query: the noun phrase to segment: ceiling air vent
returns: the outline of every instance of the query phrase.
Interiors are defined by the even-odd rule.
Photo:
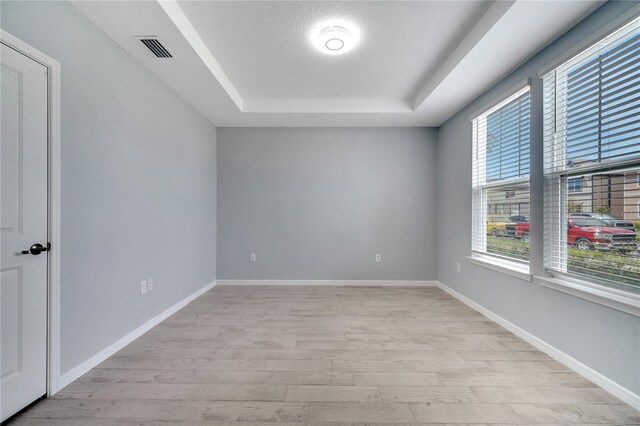
[[[172,58],[172,55],[165,47],[157,37],[147,36],[143,37],[137,37],[156,57],[161,58]]]

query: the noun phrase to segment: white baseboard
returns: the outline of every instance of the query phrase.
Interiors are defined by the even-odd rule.
[[[440,282],[437,282],[438,287],[475,310],[503,327],[572,370],[584,377],[619,399],[637,409],[640,410],[640,395],[636,394],[572,357],[528,332],[466,297]]]
[[[57,381],[57,389],[52,393],[57,393],[65,387],[114,354],[167,318],[209,290],[216,286],[216,281],[213,281],[185,298],[164,311],[110,345],[79,365],[68,371],[60,376]]]
[[[217,280],[217,284],[221,286],[223,285],[244,286],[249,285],[260,286],[269,285],[292,286],[369,286],[392,287],[433,287],[438,286],[438,281],[412,281],[390,280]]]

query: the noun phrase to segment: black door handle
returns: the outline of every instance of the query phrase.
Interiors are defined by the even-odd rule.
[[[37,243],[32,245],[29,249],[30,250],[24,250],[20,253],[27,255],[25,254],[39,255],[40,253],[45,252],[49,250],[49,246],[48,243],[46,247],[41,244]]]

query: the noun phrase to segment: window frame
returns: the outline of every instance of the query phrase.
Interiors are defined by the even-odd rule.
[[[549,254],[553,241],[549,236],[549,218],[545,212],[544,241],[544,269],[547,276],[535,276],[536,280],[543,286],[611,307],[640,317],[640,288],[624,287],[614,282],[610,284],[594,277],[574,274],[549,267]],[[603,161],[594,166],[570,168],[555,167],[566,158],[555,158],[552,165],[553,171],[549,172],[548,161],[546,157],[543,176],[544,182],[544,204],[548,203],[550,197],[563,197],[562,185],[566,189],[563,202],[566,206],[570,192],[569,181],[591,171],[608,170],[613,166],[622,166],[626,161]],[[557,59],[539,71],[541,79],[563,67],[570,63],[578,64],[582,61],[586,61],[598,51],[596,47],[639,18],[636,9],[634,13],[630,13],[618,19],[615,26],[609,25],[588,41],[580,45],[580,50],[573,49],[571,56],[565,55],[562,61]],[[559,117],[555,100],[552,112],[548,111],[546,99],[543,103],[543,116],[552,115],[556,128],[565,126],[567,117]],[[566,222],[560,215],[559,226],[562,240],[560,250],[567,254],[566,233]],[[550,142],[547,132],[547,123],[543,127],[545,153]],[[628,164],[640,164],[640,157],[626,162]],[[562,84],[554,74],[553,81],[554,87]],[[622,35],[609,44],[610,46],[623,39],[627,35]],[[556,143],[557,137],[554,133],[552,143]],[[640,216],[640,202],[636,213]],[[545,94],[548,87],[543,83]],[[553,91],[553,96],[557,97],[557,91]],[[562,215],[562,207],[557,214]],[[564,71],[563,78],[568,75]],[[636,186],[640,187],[640,179]]]
[[[518,177],[492,182],[487,182],[486,175],[481,179],[484,183],[476,187],[475,182],[477,178],[476,173],[476,166],[473,159],[476,157],[478,128],[477,118],[484,117],[485,121],[488,116],[527,93],[531,98],[531,84],[530,79],[525,79],[492,101],[476,111],[470,117],[472,132],[472,236],[471,256],[466,256],[471,263],[504,273],[526,281],[531,281],[533,277],[530,272],[530,254],[528,260],[524,260],[473,249],[475,236],[479,232],[486,248],[487,207],[486,190],[516,183],[527,183],[529,187],[529,203],[531,199],[531,162],[529,158],[529,169],[526,178]],[[478,217],[475,213],[477,204],[483,206],[482,212]],[[528,120],[531,127],[531,103],[529,105]],[[529,154],[531,151],[531,139],[529,135]]]
[[[583,188],[583,176],[579,176],[577,177],[569,178],[568,181],[568,191],[571,193],[582,192]],[[578,181],[579,185],[575,185]],[[573,182],[573,187],[572,185]]]

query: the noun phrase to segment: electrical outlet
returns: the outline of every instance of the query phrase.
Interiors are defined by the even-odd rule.
[[[250,256],[250,260],[251,262],[255,262],[256,260],[256,255],[255,253],[251,253]]]
[[[456,264],[456,270],[457,272],[461,272],[461,264],[462,263],[458,262]]]
[[[152,291],[153,289],[153,279],[148,279],[147,289],[148,291]]]
[[[146,281],[142,281],[140,287],[140,291],[141,295],[143,295],[147,293],[148,289],[148,282]]]
[[[381,256],[380,254],[376,254],[375,258],[375,262],[378,263],[382,262],[381,261]]]

